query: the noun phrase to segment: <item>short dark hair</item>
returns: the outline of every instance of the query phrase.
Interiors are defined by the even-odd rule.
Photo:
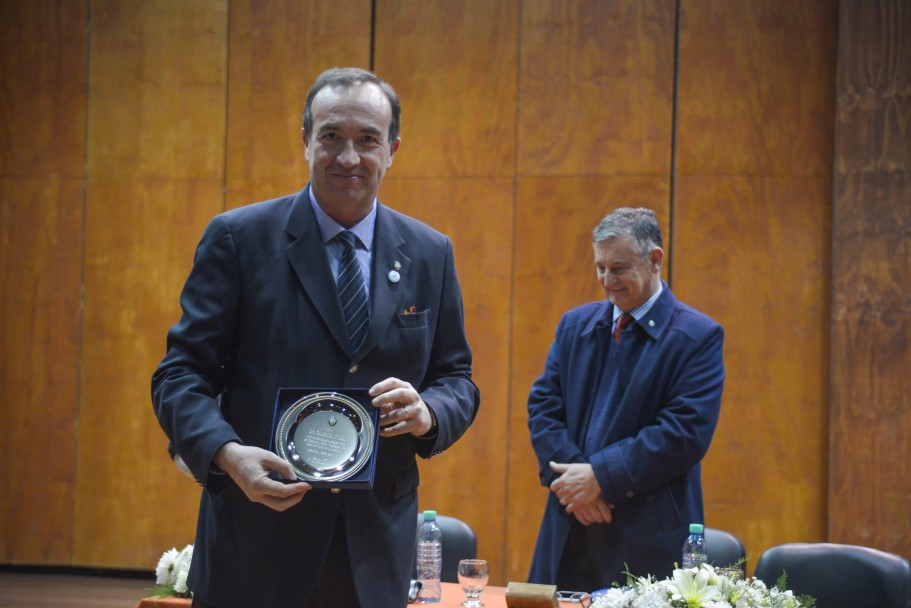
[[[305,135],[308,139],[313,129],[312,104],[315,95],[326,86],[335,87],[348,87],[365,83],[373,84],[379,87],[390,101],[392,116],[388,135],[390,144],[396,141],[400,135],[401,113],[401,104],[393,87],[381,79],[373,72],[359,68],[348,67],[346,68],[331,68],[321,73],[316,79],[308,92],[303,117],[303,129]]]
[[[603,218],[593,230],[593,244],[619,237],[628,237],[632,239],[636,253],[644,260],[652,249],[656,247],[662,247],[662,239],[658,221],[653,210],[645,208],[618,208]]]

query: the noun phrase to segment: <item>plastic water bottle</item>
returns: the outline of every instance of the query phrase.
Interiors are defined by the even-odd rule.
[[[691,523],[689,527],[689,535],[682,548],[682,568],[686,569],[693,568],[697,568],[702,564],[707,562],[707,554],[704,533],[704,525],[696,523]]]
[[[422,586],[416,601],[418,603],[439,603],[441,596],[442,543],[442,533],[436,522],[436,511],[426,509],[423,513],[423,521],[418,531],[417,538],[417,557],[416,561],[417,571],[417,579],[421,582]]]

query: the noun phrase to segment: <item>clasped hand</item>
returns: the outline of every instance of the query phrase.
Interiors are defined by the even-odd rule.
[[[551,491],[556,495],[561,505],[565,507],[566,512],[572,514],[582,525],[589,525],[595,523],[611,523],[613,505],[606,502],[603,498],[601,490],[590,463],[572,463],[568,464],[549,462],[551,469],[560,475],[550,486]]]

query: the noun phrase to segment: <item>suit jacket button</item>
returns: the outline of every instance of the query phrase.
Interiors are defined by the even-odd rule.
[[[635,495],[633,491],[629,491],[627,492],[626,493],[626,497],[629,498],[633,498]]]
[[[336,487],[332,487],[330,491],[331,493],[336,494],[340,493],[341,489]]]
[[[356,373],[357,372],[359,368],[357,364],[355,364],[349,369],[349,373],[352,374]]]

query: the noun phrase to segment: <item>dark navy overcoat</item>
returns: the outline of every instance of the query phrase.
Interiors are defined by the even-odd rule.
[[[547,463],[591,462],[606,502],[614,505],[612,522],[607,530],[611,558],[603,565],[604,579],[592,583],[593,589],[625,581],[624,572],[668,576],[681,557],[681,549],[691,522],[704,522],[700,462],[707,451],[718,420],[725,372],[722,359],[723,327],[704,314],[678,301],[664,283],[662,293],[647,314],[626,329],[619,350],[618,384],[611,404],[593,402],[611,338],[612,305],[608,300],[585,304],[566,313],[560,321],[543,372],[531,389],[528,404],[528,424],[542,484],[548,487],[557,477]],[[564,545],[574,517],[565,511],[552,491],[548,497],[529,577],[530,582],[554,584]],[[592,408],[612,407],[599,449],[586,456],[580,448]]]

